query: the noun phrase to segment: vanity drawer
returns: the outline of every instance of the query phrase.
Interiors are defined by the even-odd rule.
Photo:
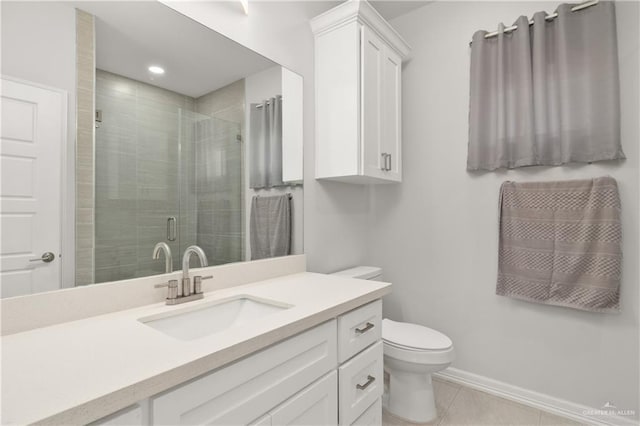
[[[152,398],[153,424],[177,425],[182,424],[206,424],[229,425],[248,424],[268,412],[307,385],[336,367],[336,324],[334,319],[323,324],[203,376]]]
[[[338,359],[340,363],[344,362],[373,343],[381,339],[382,300],[378,300],[373,302],[338,317]]]
[[[379,397],[370,407],[366,409],[364,413],[359,416],[350,426],[380,426],[382,423],[382,401]]]
[[[339,367],[339,421],[341,425],[350,425],[357,419],[374,403],[382,397],[383,389],[383,342],[378,342],[346,363]]]

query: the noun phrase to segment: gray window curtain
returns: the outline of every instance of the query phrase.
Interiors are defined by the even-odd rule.
[[[251,104],[250,111],[250,138],[249,150],[250,165],[249,182],[250,188],[267,188],[283,185],[282,176],[282,99],[280,95],[259,104]]]
[[[485,39],[486,31],[478,31],[473,36],[471,58],[468,170],[488,170],[536,165],[558,165],[570,162],[588,162],[626,158],[620,144],[620,126],[619,85],[615,11],[613,2],[602,1],[594,6],[572,13],[570,4],[563,4],[557,9],[558,17],[550,21],[545,20],[546,12],[537,12],[533,18],[534,24],[530,26],[527,18],[523,16],[516,21],[517,30],[506,33],[501,23],[497,37]]]

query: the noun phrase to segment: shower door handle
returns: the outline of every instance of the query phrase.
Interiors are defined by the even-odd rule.
[[[177,221],[175,217],[172,216],[167,218],[167,240],[170,241],[175,241],[177,232],[176,231],[176,223]]]

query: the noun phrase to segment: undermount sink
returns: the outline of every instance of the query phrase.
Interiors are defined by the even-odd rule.
[[[240,295],[229,299],[224,299],[204,305],[189,307],[176,311],[154,315],[138,319],[142,323],[172,337],[182,340],[193,340],[251,322],[292,307],[291,305],[247,295]]]

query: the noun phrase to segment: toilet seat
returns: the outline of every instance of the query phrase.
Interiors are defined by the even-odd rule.
[[[382,332],[384,355],[401,361],[426,365],[434,365],[447,364],[452,362],[454,358],[454,351],[452,341],[444,334],[430,328],[415,324],[398,322],[387,319],[383,319],[382,324]]]
[[[451,339],[442,333],[421,325],[394,321],[385,318],[382,322],[382,339],[387,343],[396,347],[407,350],[422,351],[439,351],[446,350],[452,347],[452,343]]]

